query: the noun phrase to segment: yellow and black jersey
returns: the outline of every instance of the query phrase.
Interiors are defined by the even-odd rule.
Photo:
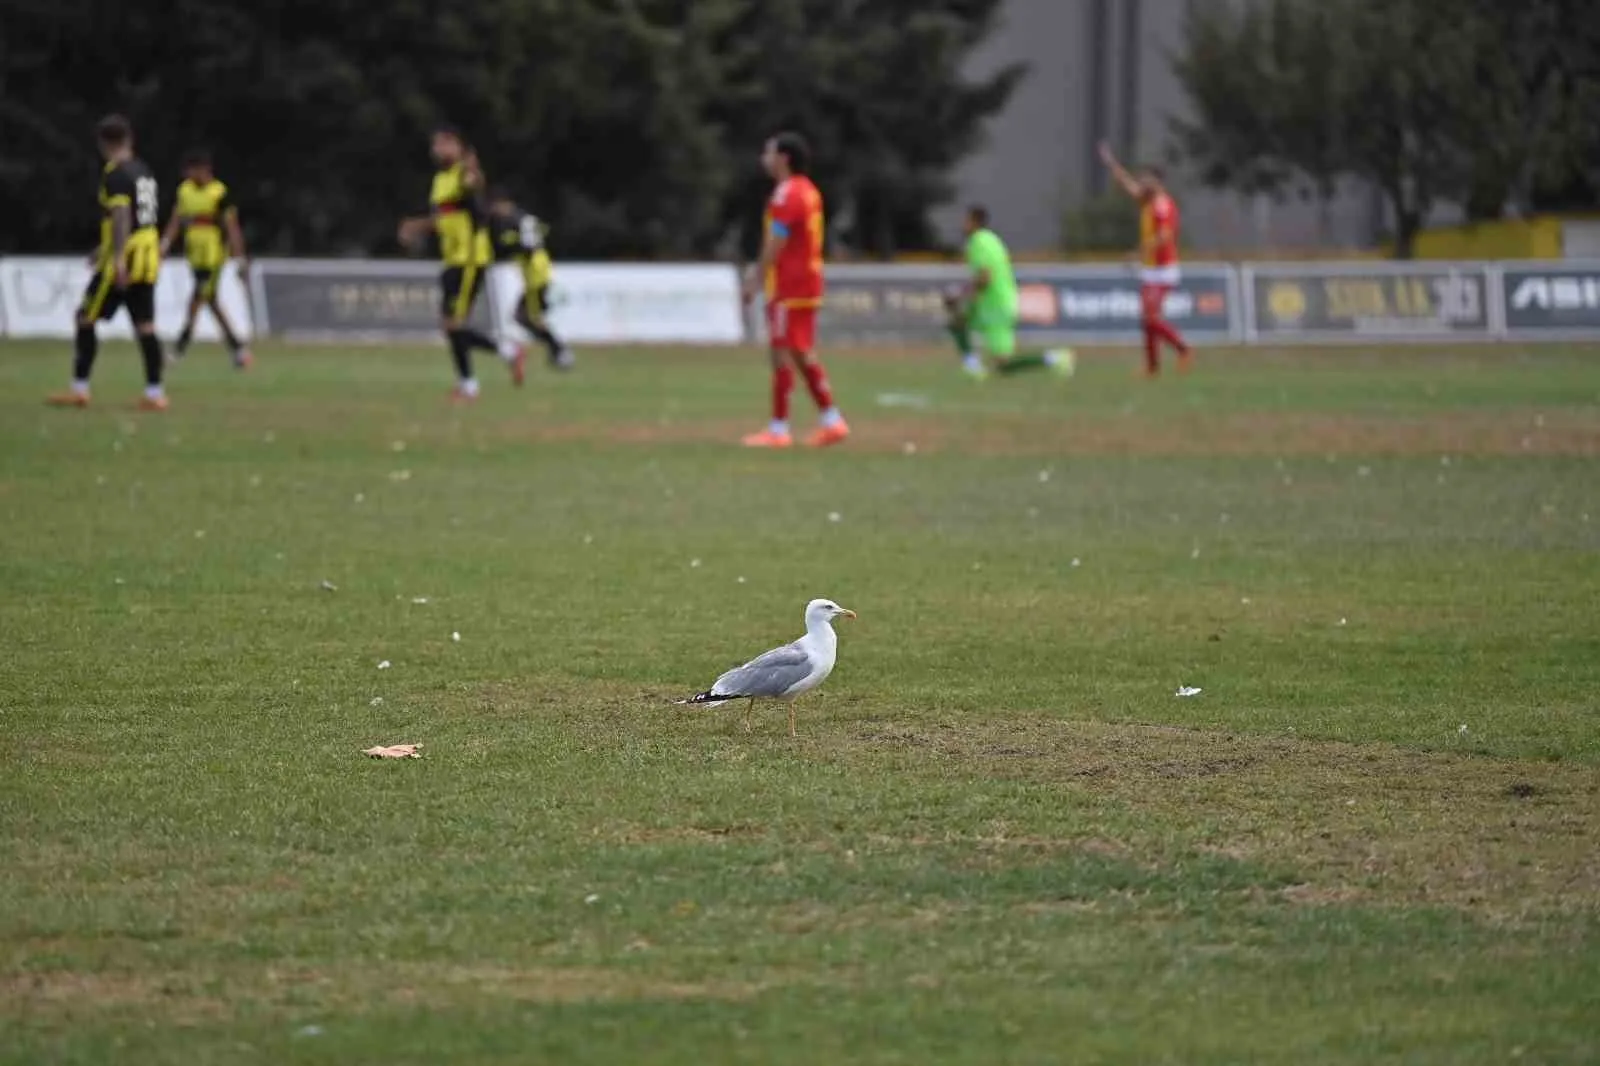
[[[491,241],[483,220],[478,199],[479,191],[461,163],[457,163],[436,173],[432,184],[430,204],[434,217],[441,259],[445,267],[484,267],[491,261]]]
[[[224,223],[236,210],[227,186],[215,178],[203,185],[186,179],[178,187],[175,211],[184,228],[184,244],[186,257],[190,265],[198,270],[219,270],[226,261],[227,249]]]
[[[102,214],[96,269],[110,273],[115,265],[112,261],[115,245],[113,214],[117,208],[126,208],[130,215],[130,231],[122,254],[130,284],[155,284],[160,268],[160,236],[158,230],[159,190],[157,181],[148,167],[136,158],[106,163],[97,195]]]
[[[549,284],[551,270],[550,259],[544,241],[546,227],[538,218],[526,212],[516,211],[509,215],[495,217],[490,221],[495,261],[518,263],[523,269],[526,287],[533,291]]]

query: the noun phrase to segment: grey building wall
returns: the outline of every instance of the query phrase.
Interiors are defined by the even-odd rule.
[[[1006,0],[1000,28],[971,58],[968,69],[977,77],[1013,62],[1025,62],[1030,70],[1005,110],[991,122],[987,144],[957,171],[958,201],[940,215],[940,229],[953,239],[958,230],[961,204],[979,200],[989,206],[997,229],[1016,250],[1047,250],[1058,243],[1064,211],[1106,188],[1094,147],[1105,136],[1126,159],[1167,162],[1170,118],[1186,106],[1169,58],[1178,46],[1187,0]],[[1183,211],[1185,245],[1227,253],[1266,249],[1356,248],[1370,246],[1376,240],[1379,217],[1370,191],[1351,184],[1327,205],[1301,201],[1275,202],[1205,189],[1176,167],[1167,168]]]

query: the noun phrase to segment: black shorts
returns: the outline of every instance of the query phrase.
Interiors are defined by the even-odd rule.
[[[125,306],[133,323],[137,325],[153,322],[155,302],[153,283],[130,283],[123,289],[116,288],[114,273],[108,270],[99,270],[91,278],[79,308],[79,316],[92,322],[111,320],[118,310]]]
[[[191,264],[191,269],[194,281],[193,299],[210,301],[216,298],[222,270],[215,268],[198,266]]]
[[[470,314],[484,283],[487,268],[476,266],[453,266],[445,268],[441,275],[441,316],[446,319],[457,319],[464,322]]]

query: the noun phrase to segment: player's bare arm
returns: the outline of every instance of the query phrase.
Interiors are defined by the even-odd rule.
[[[229,207],[225,214],[225,224],[229,240],[231,255],[242,263],[248,263],[248,257],[240,223],[237,208]]]
[[[1116,182],[1128,195],[1136,200],[1142,200],[1144,193],[1143,185],[1119,162],[1107,141],[1099,143],[1099,155]]]
[[[397,238],[402,245],[412,247],[418,244],[434,231],[436,226],[436,218],[432,214],[425,216],[413,216],[402,219],[398,229]]]
[[[769,228],[763,239],[762,247],[756,265],[744,276],[743,297],[747,303],[753,300],[762,287],[762,280],[774,266],[788,238]]]
[[[126,247],[132,228],[132,210],[130,205],[123,203],[114,205],[111,209],[112,231],[112,248],[111,252],[115,275],[115,284],[119,289],[126,288],[128,281],[128,272],[125,256]]]
[[[167,256],[182,227],[182,218],[175,209],[161,237],[160,252],[163,257]]]

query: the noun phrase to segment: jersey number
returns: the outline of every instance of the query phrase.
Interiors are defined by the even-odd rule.
[[[158,220],[158,183],[153,177],[139,177],[135,183],[135,225],[140,228],[155,226]]]

